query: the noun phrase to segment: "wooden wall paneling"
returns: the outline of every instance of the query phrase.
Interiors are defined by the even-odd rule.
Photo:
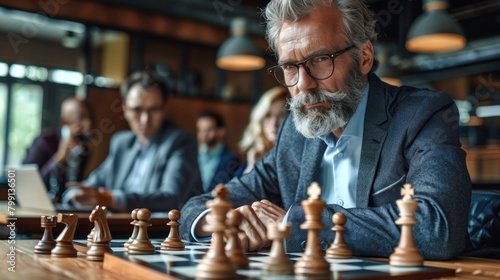
[[[20,44],[16,47],[11,44],[8,38],[8,33],[0,33],[1,42],[0,47],[0,61],[4,61],[10,63],[20,63],[30,65],[36,65],[56,68],[71,69],[76,69],[78,65],[78,58],[80,55],[80,51],[78,48],[72,49],[63,47],[60,42],[40,40],[34,38],[30,39],[24,44]]]
[[[219,113],[225,120],[227,129],[226,138],[226,142],[230,150],[238,154],[237,142],[241,139],[242,133],[248,122],[251,109],[251,105],[246,103],[230,103],[218,101],[213,101],[191,98],[172,96],[169,100],[167,107],[167,113],[171,120],[180,127],[190,132],[196,136],[196,120],[198,113],[204,110],[212,110]]]
[[[95,0],[52,1],[26,0],[22,1],[0,0],[0,5],[6,7],[44,14],[51,17],[67,19],[75,21],[84,22],[88,24],[128,31],[139,32],[178,39],[179,40],[190,42],[196,42],[209,45],[220,45],[229,35],[229,30],[225,28],[213,26],[198,22],[182,18],[167,16],[163,14],[143,11],[129,7],[119,5],[115,5]],[[265,44],[265,39],[259,38],[260,44]]]
[[[85,173],[85,178],[93,170],[100,165],[108,154],[109,148],[109,141],[114,133],[121,130],[128,129],[128,125],[123,116],[121,104],[121,100],[118,89],[114,89],[91,87],[87,87],[87,100],[91,108],[93,119],[93,128],[92,151]]]

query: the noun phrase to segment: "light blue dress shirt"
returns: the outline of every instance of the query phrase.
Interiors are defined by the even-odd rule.
[[[136,141],[134,148],[139,150],[133,164],[132,168],[124,183],[123,190],[117,190],[119,189],[112,190],[112,192],[114,203],[114,208],[120,211],[125,211],[126,207],[125,193],[138,193],[140,194],[145,192],[143,182],[145,178],[146,172],[149,168],[151,163],[155,157],[154,149],[150,146],[154,144],[141,145],[139,141]]]
[[[337,204],[345,208],[352,208],[356,207],[356,198],[357,180],[360,162],[363,135],[364,121],[367,103],[368,87],[365,87],[364,94],[356,111],[351,118],[345,128],[340,138],[337,140],[333,133],[329,133],[320,137],[327,145],[320,167],[320,175],[318,182],[322,188],[321,199],[328,204]]]
[[[199,150],[198,157],[199,167],[202,179],[204,191],[208,191],[210,185],[219,165],[223,151],[224,145],[220,144],[210,151],[206,145],[202,146]]]

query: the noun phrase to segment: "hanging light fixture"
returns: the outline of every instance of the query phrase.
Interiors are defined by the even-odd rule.
[[[409,51],[419,53],[434,53],[454,51],[463,48],[466,44],[466,39],[463,31],[459,24],[445,11],[448,7],[448,0],[424,0],[423,5],[424,13],[419,16],[413,23],[408,32],[406,46]]]
[[[231,23],[231,37],[224,42],[220,47],[217,53],[216,65],[221,69],[235,71],[248,71],[257,70],[263,68],[266,64],[261,51],[253,40],[246,35],[246,20],[242,18],[235,18]]]

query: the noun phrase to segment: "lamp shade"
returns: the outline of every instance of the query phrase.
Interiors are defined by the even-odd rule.
[[[249,71],[261,69],[265,66],[266,62],[261,51],[253,40],[247,36],[244,28],[245,24],[244,20],[240,19],[235,19],[232,23],[232,36],[225,41],[220,47],[217,53],[216,65],[222,69],[234,71]]]
[[[408,32],[406,44],[406,48],[410,51],[418,53],[434,53],[454,51],[463,48],[466,44],[466,39],[463,31],[459,24],[446,12],[447,3],[443,1],[426,1],[424,5],[428,5],[425,12],[418,17],[413,23]],[[432,6],[433,2],[438,2],[439,4]]]

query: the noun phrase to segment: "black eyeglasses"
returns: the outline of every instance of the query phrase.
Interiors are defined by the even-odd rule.
[[[324,80],[330,77],[334,71],[334,59],[357,46],[352,45],[332,54],[321,54],[313,56],[301,62],[295,63],[289,63],[272,67],[267,69],[268,73],[273,75],[278,82],[286,87],[290,87],[296,85],[299,79],[299,66],[303,66],[307,73],[313,78],[317,80]]]

